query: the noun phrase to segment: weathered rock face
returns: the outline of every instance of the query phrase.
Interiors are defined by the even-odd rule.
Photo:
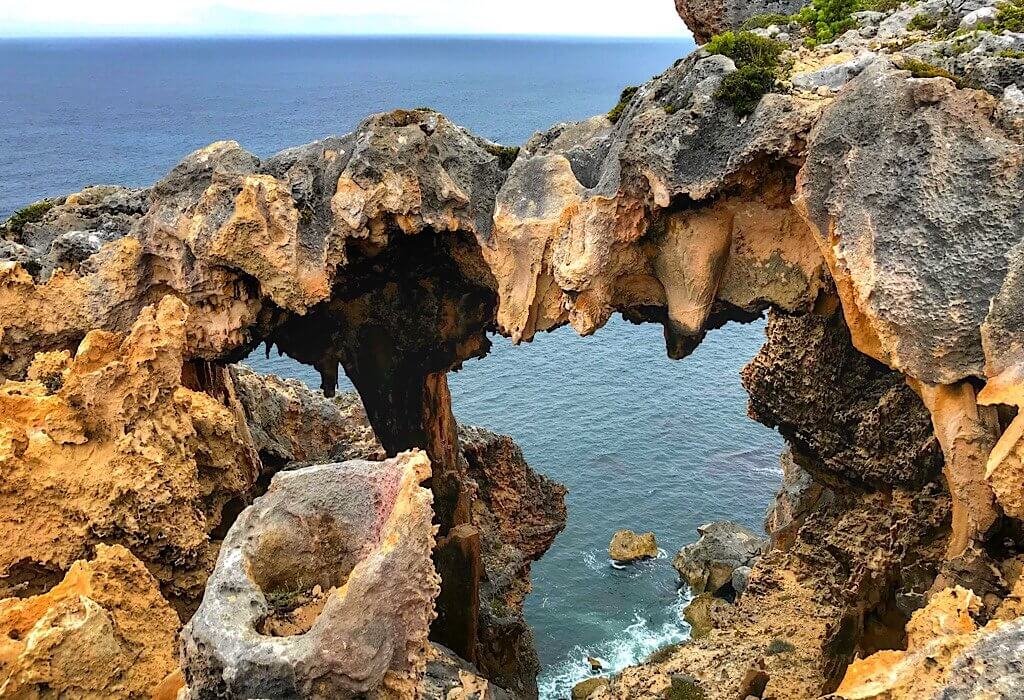
[[[676,9],[688,28],[693,32],[695,40],[699,43],[704,43],[714,35],[739,27],[748,19],[757,15],[770,14],[789,15],[799,10],[806,4],[800,0],[759,0],[752,2],[741,0],[675,0]]]
[[[150,566],[169,594],[186,597],[198,589],[212,561],[211,539],[260,487],[254,449],[265,457],[266,474],[331,449],[332,414],[312,414],[309,432],[274,430],[311,410],[294,389],[252,386],[245,402],[256,436],[250,437],[227,365],[264,341],[317,368],[329,394],[341,365],[359,390],[368,421],[384,454],[421,447],[431,459],[434,513],[440,536],[434,560],[446,586],[437,599],[442,642],[509,686],[525,685],[531,668],[518,613],[526,567],[560,527],[560,495],[496,440],[483,440],[502,456],[490,472],[460,448],[445,375],[466,359],[487,354],[489,329],[521,341],[567,323],[583,334],[596,332],[612,314],[664,324],[668,354],[682,358],[715,326],[774,310],[768,346],[746,374],[754,416],[783,430],[819,496],[789,510],[773,550],[752,567],[745,596],[712,616],[709,635],[655,668],[629,672],[600,693],[659,694],[684,675],[710,692],[801,697],[833,688],[853,655],[903,644],[903,624],[930,588],[968,582],[991,612],[1010,589],[995,563],[1019,554],[1014,537],[1023,511],[1024,415],[1021,291],[1024,149],[1018,96],[1022,64],[997,50],[1018,40],[1004,32],[946,64],[981,79],[991,94],[938,78],[914,78],[900,52],[911,40],[922,57],[956,39],[907,33],[915,7],[874,16],[821,49],[804,48],[793,24],[784,61],[794,73],[741,119],[719,95],[737,62],[699,50],[637,90],[614,124],[602,116],[532,137],[516,157],[426,109],[371,116],[352,134],[298,147],[262,161],[232,142],[216,143],[191,155],[149,190],[93,189],[60,201],[0,246],[0,465],[9,476],[0,492],[0,516],[13,534],[0,552],[7,587],[28,593],[45,587],[97,543],[119,541]],[[689,7],[698,35],[776,6],[711,5]],[[770,640],[796,636],[796,651],[770,652]],[[509,525],[518,519],[541,526],[532,534]],[[949,5],[957,22],[973,8]]]
[[[171,700],[182,683],[174,651],[174,641],[179,625],[178,617],[162,597],[156,581],[139,560],[121,546],[98,545],[94,560],[76,562],[68,571],[63,580],[46,593],[32,597],[0,599],[0,696],[16,698],[79,697],[135,698],[150,697]]]
[[[518,446],[509,438],[477,427],[459,427],[459,481],[467,496],[472,536],[478,541],[481,568],[478,599],[470,626],[476,629],[472,649],[461,653],[473,657],[477,670],[500,688],[524,697],[534,697],[540,665],[532,633],[523,616],[523,602],[530,589],[530,565],[548,550],[566,522],[565,488],[534,472],[526,463]],[[265,466],[274,465],[272,472],[282,466],[342,459],[381,459],[384,452],[368,422],[358,395],[343,392],[329,399],[296,381],[260,375],[241,365],[234,368],[240,400]],[[470,602],[463,600],[460,609],[465,610]]]
[[[688,586],[694,595],[707,592],[716,596],[733,599],[738,591],[733,586],[733,575],[736,569],[743,567],[751,567],[766,545],[764,539],[749,529],[732,522],[723,521],[705,524],[698,528],[699,541],[683,547],[677,554],[672,564],[679,573],[681,581]]]
[[[750,396],[749,416],[768,426],[777,428],[799,452],[811,458],[810,465],[818,464],[850,481],[879,486],[917,486],[936,479],[943,460],[933,433],[929,412],[901,375],[855,350],[839,311],[826,314],[787,315],[771,313],[766,329],[767,341],[753,361],[744,368],[741,378]]]
[[[182,633],[182,664],[189,687],[195,697],[303,697],[307,698],[412,697],[426,666],[427,636],[440,583],[431,561],[434,538],[430,492],[418,485],[430,476],[429,462],[422,453],[404,453],[397,458],[377,463],[358,461],[314,466],[276,475],[267,493],[241,514],[226,537],[201,605]]]
[[[849,700],[880,698],[895,700],[929,697],[960,699],[988,697],[1009,698],[1024,693],[1024,671],[1021,667],[1019,653],[1024,643],[1024,626],[1020,617],[1012,622],[994,620],[980,628],[974,618],[980,613],[981,601],[971,591],[958,587],[937,593],[926,607],[916,612],[907,627],[908,642],[906,651],[882,651],[852,664],[836,693],[837,697]]]
[[[0,384],[0,467],[5,475],[0,490],[0,520],[6,536],[0,547],[1,588],[6,595],[40,592],[99,543],[120,542],[150,566],[169,595],[197,598],[216,551],[209,538],[232,503],[244,500],[258,473],[258,465],[229,374],[221,367],[200,376],[201,364],[189,363],[186,353],[187,308],[169,296],[156,307],[145,308],[128,335],[96,330],[86,335],[73,359],[66,351],[37,355],[25,381]]]

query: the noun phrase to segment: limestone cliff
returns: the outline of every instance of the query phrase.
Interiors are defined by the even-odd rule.
[[[7,226],[0,265],[0,437],[0,514],[12,534],[0,552],[5,594],[39,593],[98,544],[117,541],[146,563],[184,611],[194,602],[226,527],[275,472],[291,462],[314,462],[336,449],[371,449],[375,458],[421,448],[430,461],[439,590],[434,638],[511,690],[530,694],[529,634],[518,617],[529,562],[548,547],[564,516],[559,489],[530,472],[505,440],[457,428],[445,374],[489,350],[489,330],[521,342],[567,323],[583,335],[598,331],[613,313],[663,325],[668,355],[682,359],[711,329],[771,312],[767,347],[744,373],[753,415],[788,437],[804,501],[775,509],[772,550],[761,557],[742,596],[720,614],[709,636],[623,674],[597,693],[622,697],[659,696],[682,684],[714,697],[809,697],[835,690],[852,659],[904,647],[913,611],[958,585],[979,597],[982,622],[1014,600],[1009,565],[1021,552],[1024,321],[1019,310],[1024,225],[1024,37],[1001,25],[970,29],[969,4],[929,0],[912,6],[853,13],[854,6],[822,2],[742,35],[721,36],[630,93],[613,115],[553,127],[514,150],[481,139],[429,109],[370,116],[357,130],[260,159],[233,142],[219,142],[190,155],[150,189],[94,188],[45,204],[31,220]],[[248,381],[227,367],[263,342],[317,368],[330,396],[343,369],[361,396],[324,409],[293,388]],[[766,22],[725,1],[681,4],[699,36]],[[1021,647],[1013,622],[971,649]],[[370,423],[335,441],[333,409]]]

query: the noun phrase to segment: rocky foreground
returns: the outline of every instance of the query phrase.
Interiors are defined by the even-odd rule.
[[[609,115],[557,126],[512,149],[473,135],[428,109],[370,116],[354,133],[286,150],[265,160],[220,141],[189,156],[152,188],[94,187],[20,210],[5,224],[0,242],[0,694],[14,697],[534,697],[539,664],[522,612],[530,564],[564,526],[564,490],[530,470],[509,438],[458,427],[445,374],[489,350],[488,331],[520,342],[567,324],[593,334],[615,313],[664,326],[668,354],[680,359],[726,321],[770,316],[765,347],[743,372],[752,417],[779,430],[790,445],[783,458],[786,479],[767,524],[768,541],[729,559],[727,580],[708,539],[679,563],[690,585],[704,588],[700,637],[590,687],[589,698],[1017,698],[1024,694],[1024,5],[677,2],[704,46],[643,86],[628,89]],[[360,396],[325,397],[232,364],[263,343],[318,369],[326,396],[334,396],[339,367]]]

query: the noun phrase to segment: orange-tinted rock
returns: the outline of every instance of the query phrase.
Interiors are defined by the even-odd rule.
[[[15,698],[98,697],[109,698],[173,697],[180,685],[175,641],[179,623],[177,615],[161,596],[156,581],[142,563],[121,546],[98,545],[94,560],[74,562],[62,581],[43,595],[0,600],[0,696]]]
[[[5,576],[3,590],[11,594],[32,583],[26,572],[40,570],[62,572],[99,542],[122,542],[153,568],[164,583],[176,589],[175,577],[183,576],[180,594],[196,594],[188,573],[209,566],[209,534],[219,523],[226,503],[245,497],[256,477],[258,464],[236,400],[229,391],[223,398],[183,386],[188,309],[178,300],[167,296],[158,306],[144,309],[128,335],[96,330],[86,335],[73,358],[66,353],[40,354],[27,372],[31,379],[0,384],[0,467],[5,475],[0,491],[0,523],[7,536],[0,545],[0,570]]]

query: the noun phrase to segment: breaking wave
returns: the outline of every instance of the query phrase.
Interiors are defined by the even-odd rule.
[[[569,697],[572,687],[581,681],[594,676],[614,674],[631,665],[635,665],[663,647],[689,639],[689,626],[682,618],[682,611],[692,598],[685,588],[679,591],[674,601],[667,607],[668,621],[658,626],[652,627],[648,620],[638,614],[634,614],[634,622],[625,628],[618,634],[604,642],[589,648],[575,646],[564,659],[544,669],[539,680],[539,700],[564,700]],[[593,672],[587,657],[599,658],[605,669],[599,673]]]

